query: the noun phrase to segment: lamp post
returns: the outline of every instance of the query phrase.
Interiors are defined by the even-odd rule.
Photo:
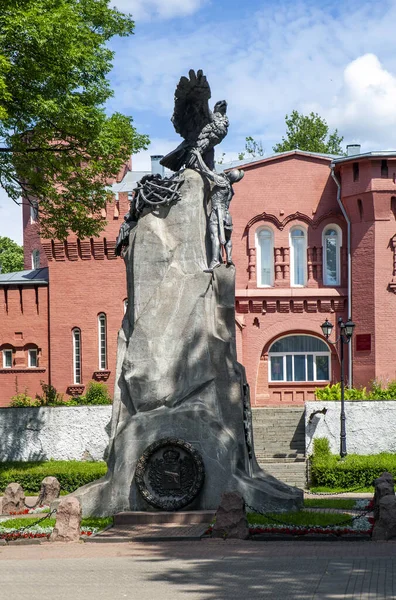
[[[321,326],[322,331],[327,341],[333,345],[335,345],[340,342],[341,384],[341,406],[340,425],[341,425],[340,432],[340,455],[342,459],[347,455],[346,444],[346,426],[345,405],[344,382],[344,344],[350,343],[353,333],[355,325],[350,318],[344,324],[342,317],[338,317],[339,337],[333,343],[329,339],[332,332],[333,326],[327,319]]]

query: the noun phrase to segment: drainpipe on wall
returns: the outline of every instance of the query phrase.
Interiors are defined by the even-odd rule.
[[[348,313],[347,318],[352,319],[352,292],[351,269],[351,223],[348,217],[344,206],[341,200],[341,185],[334,172],[334,164],[330,164],[331,171],[331,175],[337,186],[337,200],[347,224],[347,273],[348,283],[347,287],[348,291]],[[352,386],[353,373],[352,368],[352,341],[348,346],[348,387],[351,388]]]

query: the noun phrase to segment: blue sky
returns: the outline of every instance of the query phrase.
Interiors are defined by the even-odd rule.
[[[229,102],[230,131],[218,151],[231,160],[243,148],[245,136],[252,135],[262,142],[266,154],[270,154],[274,144],[280,140],[285,131],[284,116],[294,109],[307,113],[313,110],[326,118],[331,128],[337,128],[347,143],[360,142],[363,150],[396,149],[396,39],[394,33],[396,18],[396,4],[395,0],[335,2],[307,0],[248,0],[243,3],[232,0],[113,0],[117,7],[134,15],[136,26],[134,37],[113,40],[112,46],[116,53],[113,70],[110,75],[115,94],[108,107],[109,112],[117,110],[133,116],[138,130],[148,134],[152,141],[149,151],[132,158],[135,169],[149,168],[149,155],[167,153],[179,140],[170,122],[173,106],[173,92],[179,77],[191,68],[204,70],[211,85],[213,102],[224,97]],[[21,242],[21,221],[18,209],[0,193],[0,235],[7,235]]]

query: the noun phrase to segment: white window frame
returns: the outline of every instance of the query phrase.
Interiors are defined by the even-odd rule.
[[[38,366],[38,353],[37,349],[28,349],[28,367],[31,368],[37,368]],[[35,357],[33,362],[32,358],[33,356]]]
[[[72,329],[73,353],[73,383],[77,385],[82,383],[82,371],[81,348],[81,332],[80,328],[76,327]]]
[[[269,356],[269,383],[312,383],[329,381],[331,379],[317,379],[316,357],[328,357],[328,372],[330,376],[330,354],[323,352],[285,352],[283,353],[271,353]],[[286,380],[286,355],[294,356],[305,356],[305,372],[307,377],[308,371],[308,364],[307,355],[313,355],[313,380],[294,380],[294,360],[292,360],[292,380]],[[271,376],[272,372],[272,357],[283,356],[283,371],[284,379],[280,379],[272,380]]]
[[[37,201],[34,200],[30,200],[30,223],[36,223],[38,219],[38,206]]]
[[[41,268],[40,267],[40,252],[38,249],[34,249],[32,252],[31,256],[32,260],[32,268],[33,270]]]
[[[322,236],[322,244],[323,266],[323,284],[327,286],[339,286],[341,283],[341,258],[342,236],[342,230],[338,225],[334,224],[329,224],[323,229]],[[327,264],[326,241],[326,232],[331,229],[336,230],[337,234],[336,257],[336,266],[337,274],[336,283],[329,282],[327,275]]]
[[[329,348],[328,352],[322,351],[284,352],[271,352],[271,347],[270,348],[268,354],[268,366],[269,364],[268,379],[269,383],[285,383],[289,384],[300,383],[316,383],[330,381],[331,371],[331,352]],[[313,379],[311,380],[305,379],[304,381],[300,380],[295,381],[294,360],[292,360],[292,379],[287,381],[287,367],[286,356],[298,356],[305,356],[305,373],[307,378],[308,372],[308,362],[307,355],[313,355]],[[328,361],[328,369],[329,379],[318,379],[317,376],[316,357],[327,357]],[[272,357],[283,357],[282,365],[283,369],[283,379],[276,379],[272,380]],[[296,335],[301,335],[301,337],[316,337],[306,334],[293,334]],[[290,336],[284,336],[283,338],[279,338],[272,343],[271,346],[280,340]]]
[[[296,225],[290,229],[289,236],[290,258],[290,283],[291,287],[305,287],[307,284],[307,232],[306,228],[301,225]],[[292,241],[292,233],[297,230],[301,230],[304,234],[304,280],[304,284],[299,284],[295,283],[294,278],[295,264],[294,249]]]
[[[12,349],[3,349],[2,353],[3,357],[3,367],[4,369],[9,368],[11,369],[13,365],[13,353]],[[11,361],[11,364],[7,364],[8,360],[7,361],[7,356],[10,356],[11,358],[10,363]]]
[[[266,226],[258,228],[255,234],[256,260],[256,265],[257,287],[262,288],[268,288],[274,286],[274,236],[273,232],[271,228]],[[261,281],[261,255],[260,234],[263,230],[270,233],[271,250],[270,265],[270,284],[263,284]]]
[[[98,358],[99,370],[107,370],[107,319],[105,313],[100,313],[98,316]]]
[[[123,303],[124,311],[124,315],[126,314],[128,307],[128,299],[124,299]]]

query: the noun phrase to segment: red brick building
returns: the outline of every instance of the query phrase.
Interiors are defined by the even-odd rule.
[[[395,379],[396,321],[392,319],[396,306],[396,152],[359,154],[359,147],[349,147],[350,156],[339,158],[299,151],[288,152],[259,160],[242,163],[246,177],[236,185],[231,208],[234,222],[233,255],[237,269],[236,296],[237,341],[239,360],[245,365],[255,406],[298,404],[313,398],[315,388],[339,379],[339,361],[335,348],[324,341],[320,327],[327,316],[335,326],[338,317],[352,317],[356,326],[347,363],[352,364],[353,385],[366,385],[372,379]],[[0,406],[7,405],[11,396],[26,389],[33,396],[40,391],[40,381],[51,383],[63,394],[81,393],[91,379],[105,381],[113,391],[117,333],[123,316],[126,296],[124,263],[114,255],[115,240],[124,214],[128,209],[128,196],[143,173],[134,173],[128,167],[113,185],[114,201],[106,210],[108,225],[100,238],[81,241],[71,237],[65,242],[40,239],[33,209],[25,205],[23,214],[24,230],[25,272],[0,276],[0,292],[2,299],[0,329]],[[157,157],[153,157],[154,172],[158,167]]]

